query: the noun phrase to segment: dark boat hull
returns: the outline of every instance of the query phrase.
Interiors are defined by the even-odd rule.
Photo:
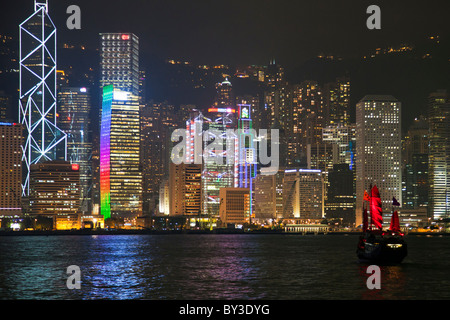
[[[382,239],[382,240],[370,242],[364,242],[359,244],[357,250],[357,254],[358,258],[362,261],[367,262],[378,264],[391,264],[389,263],[397,264],[402,262],[407,255],[407,246],[406,242],[402,239]]]

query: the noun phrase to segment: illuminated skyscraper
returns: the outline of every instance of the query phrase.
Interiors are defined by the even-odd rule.
[[[169,212],[171,216],[176,215],[183,215],[198,216],[202,214],[202,187],[201,183],[202,169],[202,164],[184,164],[186,163],[178,164],[170,163],[169,186],[169,198],[170,202],[169,207]],[[160,195],[160,200],[164,196]]]
[[[79,178],[79,165],[70,163],[65,161],[50,161],[32,165],[30,175],[30,213],[35,216],[53,217],[53,226],[57,229],[66,229],[79,228],[79,215],[80,201]]]
[[[234,96],[233,92],[232,85],[228,79],[227,77],[223,82],[219,83],[216,84],[216,98],[215,105],[218,107],[223,107],[221,108],[230,107],[234,107],[235,103],[234,100]]]
[[[400,204],[402,201],[402,183],[401,160],[401,102],[392,96],[388,95],[367,95],[357,103],[356,110],[356,222],[356,226],[362,225],[362,208],[364,192],[366,189],[369,193],[370,186],[376,185],[380,191],[383,212],[385,212],[389,218],[392,208],[392,200],[394,196]]]
[[[114,88],[133,93],[135,96],[139,96],[140,85],[139,68],[139,40],[137,36],[131,33],[100,33],[101,64],[100,67],[100,86],[104,87],[108,85],[114,85]]]
[[[129,92],[118,90],[111,85],[103,88],[103,97],[100,145],[100,189],[101,213],[105,219],[112,217],[119,217],[133,220],[142,213],[142,175],[140,167],[140,126],[138,97]]]
[[[346,127],[350,122],[350,80],[344,77],[336,79],[336,81],[331,83],[327,83],[324,87],[324,94],[325,112],[326,124],[333,125],[339,124]]]
[[[450,99],[447,91],[438,91],[429,96],[428,116],[429,122],[429,169],[428,173],[429,185],[429,189],[428,210],[429,216],[435,219],[448,218],[450,213],[449,185],[450,179]]]
[[[100,211],[104,218],[117,217],[128,219],[133,223],[133,219],[142,214],[142,174],[140,164],[140,114],[139,105],[139,40],[137,36],[131,33],[100,33],[101,51],[100,74],[100,83],[103,93],[102,104],[100,138]]]
[[[355,138],[356,127],[354,124],[344,125],[338,123],[329,125],[323,129],[323,141],[329,144],[332,147],[331,168],[328,169],[325,207],[327,218],[334,219],[339,219],[347,225],[353,224],[355,218],[354,214],[355,210],[355,180],[356,176],[355,163],[355,148],[356,136]]]
[[[23,125],[16,123],[0,122],[0,195],[0,216],[11,216],[22,214],[21,197],[22,172],[21,159],[22,161]]]
[[[258,174],[255,179],[255,198],[254,209],[255,219],[262,223],[272,223],[274,220],[283,218],[283,196],[284,174],[284,169],[279,169],[276,174],[270,174],[266,175],[262,174]],[[261,168],[260,171],[264,172],[265,168]]]
[[[312,159],[307,159],[308,145],[313,155],[318,155],[314,150],[321,151],[322,137],[322,129],[324,126],[324,108],[322,90],[315,81],[305,81],[300,84],[292,86],[292,103],[290,115],[285,121],[287,148],[287,158],[286,167],[296,167],[303,166]]]
[[[189,163],[202,164],[203,160],[202,158],[203,146],[203,120],[207,121],[209,119],[204,118],[203,114],[199,110],[194,109],[190,113],[188,120],[186,120],[186,154],[185,163]]]
[[[324,181],[322,172],[318,169],[288,169],[284,171],[283,192],[283,212],[284,218],[316,219],[320,219],[324,217]]]
[[[56,73],[56,28],[48,14],[48,3],[35,1],[34,6],[34,13],[20,25],[20,55],[19,66],[20,70],[19,93],[19,122],[24,125],[24,140],[23,153],[24,181],[22,187],[22,194],[26,197],[29,193],[30,165],[40,162],[66,158],[66,136],[63,131],[58,128],[56,122],[57,113],[56,106]]]
[[[265,127],[262,126],[262,117],[264,116],[262,112],[262,107],[261,102],[260,95],[244,95],[236,97],[236,105],[240,105],[241,104],[246,105],[250,105],[250,109],[252,120],[252,128],[255,128],[256,130],[263,129],[267,129],[267,126]]]
[[[228,224],[242,224],[250,222],[250,209],[251,205],[250,194],[250,190],[247,188],[220,188],[220,195],[221,201],[220,203],[219,214],[221,222],[226,226]]]
[[[428,152],[429,146],[429,124],[427,119],[423,117],[420,117],[415,119],[411,126],[410,126],[404,139],[402,158],[402,165],[404,185],[403,194],[403,202],[402,206],[409,209],[416,209],[416,208],[428,205],[428,160],[429,156]]]
[[[326,127],[322,130],[323,141],[330,144],[332,149],[332,160],[333,164],[338,164],[345,163],[349,165],[350,170],[352,170],[354,165],[354,151],[356,138],[355,133],[356,128],[355,124],[343,125],[338,124],[334,124]]]
[[[91,208],[92,166],[92,147],[90,125],[91,96],[88,88],[70,87],[61,87],[58,93],[58,102],[59,110],[57,118],[58,126],[67,134],[67,159],[70,163],[80,165],[80,170],[81,212],[90,214]]]
[[[238,172],[238,163],[236,155],[238,152],[238,147],[237,138],[235,134],[236,122],[235,109],[227,108],[209,108],[207,116],[203,120],[203,146],[203,167],[202,180],[203,196],[204,200],[203,205],[203,214],[209,215],[218,216],[220,203],[220,189],[234,187]],[[216,146],[212,146],[212,141]]]
[[[238,176],[235,180],[235,186],[241,188],[246,188],[250,190],[249,194],[250,200],[249,215],[252,216],[253,212],[253,205],[254,179],[256,175],[256,165],[257,159],[256,150],[254,144],[254,140],[255,138],[253,134],[251,111],[251,105],[243,104],[238,105],[238,130],[237,134],[238,142],[238,152],[237,156],[238,166]]]
[[[164,178],[168,176],[169,172],[170,154],[170,132],[171,128],[176,127],[174,115],[174,106],[163,103],[154,103],[150,102],[141,107],[140,111],[141,137],[141,148],[140,152],[143,178],[143,213],[152,212],[155,208],[160,185]]]

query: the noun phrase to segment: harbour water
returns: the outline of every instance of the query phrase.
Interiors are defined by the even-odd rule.
[[[366,264],[361,264],[356,257],[357,235],[239,234],[178,234],[174,235],[96,235],[32,236],[0,236],[0,300],[35,299],[93,300],[103,299],[200,300],[208,299],[279,300],[339,299],[364,300],[383,299],[387,300],[450,299],[450,236],[407,236],[409,253],[401,265],[381,266],[381,289],[368,289],[366,283],[369,276]],[[67,289],[67,268],[72,265],[79,266],[81,273],[81,289]]]

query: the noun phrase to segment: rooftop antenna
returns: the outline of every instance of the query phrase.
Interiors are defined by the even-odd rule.
[[[41,9],[43,6],[44,8],[46,13],[48,13],[48,0],[45,0],[45,2],[41,1],[43,0],[39,1],[35,0],[34,3],[34,10],[37,11]]]

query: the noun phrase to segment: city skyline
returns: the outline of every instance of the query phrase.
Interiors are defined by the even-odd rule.
[[[50,300],[143,300],[146,314],[164,313],[168,318],[253,316],[277,319],[291,316],[307,298],[306,310],[324,312],[310,303],[348,299],[355,300],[450,299],[450,201],[448,191],[450,176],[450,31],[448,25],[449,0],[377,1],[176,0],[18,0],[4,3],[0,12],[0,300],[47,300],[44,308],[21,308],[33,314],[44,310]],[[121,301],[112,308],[103,304],[96,309],[103,317],[116,314]]]
[[[198,151],[206,150],[202,155],[201,182],[195,185],[201,192],[202,202],[199,217],[218,218],[222,199],[220,189],[225,188],[250,188],[250,209],[244,215],[247,222],[252,222],[255,194],[253,179],[262,172],[261,157],[257,158],[258,148],[265,137],[251,134],[248,142],[240,136],[229,136],[229,129],[275,129],[281,132],[280,136],[268,136],[283,173],[281,178],[289,187],[282,199],[282,219],[292,218],[318,220],[326,218],[330,205],[348,209],[349,203],[339,204],[337,193],[331,194],[335,202],[328,201],[328,188],[339,183],[339,179],[348,179],[350,174],[337,164],[347,164],[349,170],[356,172],[356,213],[356,228],[359,224],[360,198],[370,185],[377,184],[386,194],[383,205],[387,212],[391,196],[403,202],[404,183],[410,188],[402,178],[406,163],[401,161],[402,143],[402,116],[405,112],[405,96],[397,97],[395,89],[387,89],[381,94],[372,91],[372,73],[365,71],[355,80],[354,74],[338,68],[331,80],[319,75],[299,81],[288,80],[286,66],[273,58],[267,63],[235,66],[217,65],[196,65],[189,61],[167,59],[164,64],[179,75],[168,89],[174,89],[184,81],[194,88],[215,89],[211,102],[194,105],[187,100],[175,108],[168,102],[155,101],[151,95],[147,98],[148,78],[158,79],[158,75],[147,75],[145,47],[148,42],[130,31],[89,33],[89,39],[96,37],[94,68],[90,68],[83,81],[66,63],[60,69],[55,62],[59,52],[75,66],[81,57],[66,55],[74,47],[63,40],[63,47],[56,45],[56,28],[48,17],[49,22],[40,22],[51,30],[45,42],[51,39],[54,53],[43,45],[41,55],[33,56],[32,40],[20,35],[20,58],[24,47],[32,52],[25,51],[25,59],[20,61],[20,91],[26,78],[21,74],[31,68],[42,68],[41,91],[55,98],[33,114],[43,113],[45,117],[54,117],[53,126],[64,125],[64,143],[70,142],[70,150],[74,151],[85,143],[92,144],[92,170],[92,186],[82,185],[82,196],[93,202],[82,210],[84,215],[101,213],[105,219],[117,217],[135,220],[130,225],[135,226],[137,217],[159,214],[157,202],[166,203],[158,193],[166,188],[165,183],[174,183],[169,173],[170,159],[165,156],[175,145],[167,143],[174,128],[186,131],[186,163],[197,163]],[[60,99],[61,113],[56,112],[56,90],[52,95],[53,87],[58,87],[58,96],[71,88],[90,92],[93,99],[84,106],[85,110],[79,117],[82,127],[94,124],[89,141],[83,141],[84,129],[74,127],[75,112],[66,109],[69,102]],[[310,190],[298,188],[301,180],[290,182],[290,170],[316,170],[320,174],[319,185]],[[383,56],[413,51],[413,47],[386,50],[379,48],[372,56],[363,58],[383,62]],[[42,138],[26,134],[27,141],[61,141],[57,133],[42,129]],[[35,2],[35,15],[41,14],[45,18],[49,7],[46,3]],[[359,98],[354,89],[364,90],[360,79],[367,79],[364,97],[356,104],[351,101]],[[434,161],[447,151],[445,146],[430,157],[429,167],[433,169]],[[440,202],[445,198],[446,186],[440,181],[436,191]],[[301,214],[299,199],[317,204]],[[440,35],[426,37],[440,51],[442,39]],[[316,59],[333,62],[340,61],[340,57],[319,54]],[[221,150],[212,150],[210,142],[224,137]],[[70,163],[85,166],[80,159],[69,154]],[[409,166],[409,178],[420,173],[418,167]],[[445,117],[437,110],[430,125]],[[82,169],[81,181],[90,180],[88,170]],[[66,160],[66,154],[45,158],[49,160]],[[425,61],[443,58],[427,54],[420,59]],[[36,127],[27,123],[22,115],[21,120],[30,132]],[[89,85],[80,88],[72,83],[81,80]],[[39,91],[37,97],[23,101],[21,105],[29,104],[40,97]],[[448,173],[445,168],[438,173],[439,180]],[[21,23],[20,31],[33,36],[33,32],[24,29]],[[442,88],[436,87],[427,92],[426,99],[432,93]],[[160,155],[157,150],[149,152],[151,147],[164,148]],[[445,128],[440,130],[444,136],[439,143],[447,140]],[[190,71],[194,69],[201,72],[194,77]],[[386,76],[382,81],[388,84],[393,82]],[[442,98],[439,103],[448,106],[448,101]],[[276,193],[267,198],[276,202]],[[438,217],[447,217],[446,208]],[[342,174],[331,175],[334,170],[341,170]],[[245,182],[241,179],[245,172],[249,179]],[[350,136],[356,126],[356,139]],[[157,120],[158,114],[170,117]],[[30,57],[37,63],[27,64]],[[190,83],[197,76],[198,84]],[[163,215],[179,214],[164,211]],[[445,161],[435,166],[447,166]],[[68,31],[62,25],[58,30]],[[271,215],[279,216],[276,209]],[[270,192],[278,193],[272,186]],[[15,55],[2,49],[9,56]],[[435,180],[428,181],[432,187]],[[429,212],[430,218],[436,213]],[[343,197],[349,197],[348,191]]]

